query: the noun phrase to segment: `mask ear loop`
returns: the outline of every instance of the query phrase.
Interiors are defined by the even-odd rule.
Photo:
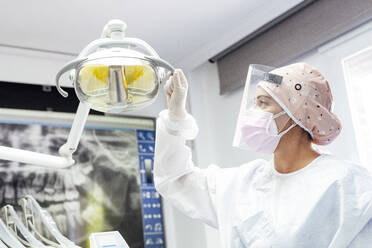
[[[294,127],[298,124],[294,122],[292,125],[285,130],[278,134],[281,137],[287,133]],[[284,110],[280,112],[274,115],[273,115],[272,119],[273,117],[273,121],[275,121],[275,119],[281,116],[286,114],[286,111]]]
[[[273,116],[272,118],[275,119],[278,117],[279,117],[286,114],[286,113],[284,110],[274,115]]]
[[[293,127],[297,126],[296,122],[295,124],[294,122],[290,127],[280,133],[279,136],[282,137],[283,136],[290,131]]]

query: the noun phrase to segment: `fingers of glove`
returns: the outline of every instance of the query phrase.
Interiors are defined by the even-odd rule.
[[[186,78],[182,70],[179,69],[177,74],[179,78],[181,85],[185,88],[189,87],[188,86],[188,83]]]
[[[183,72],[181,70],[177,69],[174,74],[173,79],[174,77],[173,83],[174,81],[174,87],[178,89],[185,90],[187,89],[187,83],[181,79],[181,75],[179,75]]]
[[[176,69],[174,73],[173,80],[175,88],[180,88],[182,89],[183,87],[180,81],[179,74],[179,69]]]
[[[165,94],[170,96],[172,94],[173,90],[172,84],[172,80],[171,78],[167,80],[165,84],[164,89]]]
[[[169,107],[171,99],[171,95],[166,94],[167,106]]]
[[[174,75],[173,74],[170,78],[170,83],[171,81],[170,86],[170,88],[173,93],[175,86],[175,79],[176,79]]]
[[[174,89],[172,81],[174,79],[170,78],[166,81],[164,88],[164,94],[165,92],[168,107],[170,106],[173,93],[173,87]]]

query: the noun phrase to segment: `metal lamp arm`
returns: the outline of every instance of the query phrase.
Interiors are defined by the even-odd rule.
[[[59,152],[60,155],[64,157],[72,157],[72,155],[76,150],[78,146],[81,136],[83,132],[84,128],[88,115],[90,111],[90,107],[87,103],[80,102],[76,113],[74,119],[68,138],[66,143],[60,147]]]

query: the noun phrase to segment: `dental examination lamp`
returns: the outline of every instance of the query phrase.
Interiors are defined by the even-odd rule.
[[[154,102],[158,93],[160,85],[166,78],[169,72],[173,72],[174,68],[168,63],[160,58],[154,49],[144,41],[136,38],[125,38],[126,24],[120,20],[112,20],[105,25],[101,38],[92,42],[82,50],[78,57],[64,66],[56,75],[56,83],[57,89],[62,96],[67,97],[68,93],[60,87],[60,77],[67,72],[70,72],[69,76],[80,102],[66,143],[60,147],[58,156],[44,154],[12,148],[0,146],[0,159],[15,161],[46,167],[63,168],[73,165],[72,155],[77,149],[90,109],[108,113],[121,113],[145,107]]]

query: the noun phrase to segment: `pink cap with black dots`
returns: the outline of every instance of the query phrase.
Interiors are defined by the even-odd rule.
[[[332,111],[333,96],[328,82],[320,72],[309,64],[303,63],[296,63],[281,67],[269,72],[283,77],[281,84],[274,84],[262,81],[258,84],[265,89],[278,103],[297,124],[310,133],[313,139],[313,143],[319,145],[326,145],[332,142],[340,133],[342,126],[340,121]]]

